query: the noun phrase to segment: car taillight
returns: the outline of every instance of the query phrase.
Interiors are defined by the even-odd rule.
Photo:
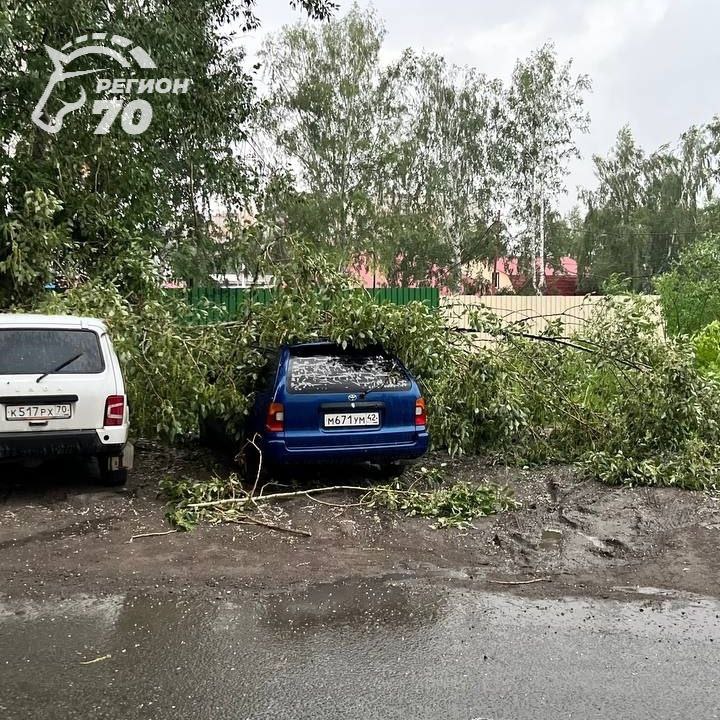
[[[415,409],[415,426],[425,426],[427,418],[425,401],[423,398],[419,398],[416,402]]]
[[[116,396],[109,396],[106,401],[105,411],[104,426],[122,426],[125,412],[125,396],[114,395]]]
[[[284,429],[284,406],[279,403],[271,403],[268,410],[266,421],[266,429],[271,432],[282,432]]]

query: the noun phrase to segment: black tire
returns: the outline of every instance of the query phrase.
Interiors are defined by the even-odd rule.
[[[100,470],[100,481],[103,486],[110,487],[117,487],[124,486],[127,482],[128,476],[128,472],[127,468],[113,469],[110,468],[110,458],[106,457],[100,457],[98,459]]]

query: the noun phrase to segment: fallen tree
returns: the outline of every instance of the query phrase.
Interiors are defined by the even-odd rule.
[[[156,294],[131,305],[111,287],[87,284],[45,301],[42,310],[100,315],[109,322],[127,375],[136,432],[171,440],[195,435],[199,415],[211,412],[219,416],[241,437],[243,418],[252,400],[254,385],[265,361],[264,349],[283,343],[325,337],[344,345],[363,346],[379,342],[398,355],[417,377],[428,402],[430,430],[435,448],[445,448],[452,454],[497,453],[507,462],[536,463],[555,461],[576,463],[587,475],[610,483],[663,484],[714,489],[720,464],[720,388],[715,380],[698,372],[693,345],[682,340],[661,338],[652,309],[641,297],[620,300],[611,297],[599,305],[580,335],[564,336],[558,324],[535,336],[521,324],[507,324],[488,312],[477,313],[472,330],[493,336],[498,340],[488,347],[473,341],[473,334],[446,327],[443,316],[419,302],[403,306],[377,304],[368,294],[353,290],[352,283],[311,247],[299,242],[288,245],[282,264],[270,269],[278,279],[278,290],[266,305],[249,300],[236,320],[204,325],[201,310]]]
[[[187,478],[165,478],[160,484],[168,500],[167,519],[173,527],[183,530],[191,530],[200,522],[254,524],[263,526],[273,530],[308,536],[310,532],[281,524],[282,511],[278,506],[284,501],[297,498],[304,498],[339,508],[358,507],[369,509],[382,507],[408,515],[432,518],[435,527],[467,527],[476,518],[518,507],[509,488],[489,483],[474,485],[459,482],[445,487],[439,482],[443,476],[439,470],[420,467],[404,485],[352,486],[341,485],[284,492],[266,493],[255,484],[249,489],[235,473],[223,478],[216,475],[209,481],[198,482]],[[317,495],[327,493],[352,493],[358,498],[354,503],[329,503],[317,499]]]

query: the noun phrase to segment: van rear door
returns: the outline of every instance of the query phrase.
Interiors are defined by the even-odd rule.
[[[331,447],[413,442],[416,431],[414,413],[417,393],[410,378],[397,360],[377,350],[344,352],[337,348],[300,348],[291,349],[286,378],[284,399],[285,440],[288,448]]]
[[[53,431],[98,429],[103,427],[107,397],[118,391],[106,339],[96,330],[77,327],[9,327],[0,327],[0,433]]]

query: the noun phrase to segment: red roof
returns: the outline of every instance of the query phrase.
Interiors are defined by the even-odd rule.
[[[546,294],[555,295],[577,295],[578,278],[577,273],[577,261],[570,257],[560,257],[558,267],[546,262],[545,268]],[[388,286],[388,280],[379,268],[374,274],[370,266],[369,258],[361,256],[348,268],[348,272],[358,278],[363,286],[367,288],[376,287],[384,287]],[[518,257],[496,258],[495,270],[508,275],[516,292],[522,290],[532,280],[520,270]],[[423,284],[435,287],[440,286],[442,294],[447,294],[451,291],[443,285],[441,268],[433,266],[431,273],[433,277],[431,281]],[[539,267],[540,261],[539,257],[536,261]],[[408,283],[409,287],[418,283]]]
[[[546,294],[555,295],[577,295],[578,278],[577,271],[577,261],[570,257],[560,257],[558,267],[546,262],[545,269]],[[532,281],[527,275],[520,270],[518,258],[498,258],[495,266],[497,271],[506,273],[509,277],[516,292],[521,290]],[[539,267],[541,261],[537,257],[535,266]]]

